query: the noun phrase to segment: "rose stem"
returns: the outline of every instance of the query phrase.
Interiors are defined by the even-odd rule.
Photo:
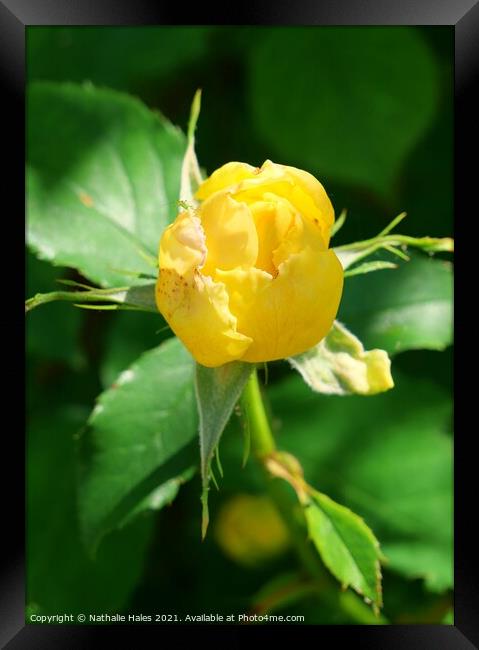
[[[250,431],[252,449],[257,459],[263,466],[270,494],[289,530],[297,554],[305,569],[314,578],[323,598],[330,604],[341,609],[358,622],[366,624],[384,624],[388,621],[382,616],[376,616],[369,607],[351,590],[341,591],[339,586],[325,568],[312,545],[308,540],[305,525],[296,517],[295,506],[280,481],[271,477],[264,465],[264,461],[268,456],[276,451],[276,446],[264,405],[256,368],[251,374],[241,396],[241,412]]]

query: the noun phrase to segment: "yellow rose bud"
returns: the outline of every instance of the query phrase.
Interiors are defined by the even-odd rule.
[[[276,164],[268,160],[259,168],[236,162],[226,163],[201,184],[196,194],[200,206],[182,211],[164,233],[160,242],[159,261],[160,272],[156,292],[157,306],[173,330],[198,362],[210,368],[232,361],[261,362],[285,358],[302,353],[318,343],[329,332],[337,312],[343,287],[343,270],[334,252],[328,247],[335,211],[322,185],[309,173],[292,167]]]

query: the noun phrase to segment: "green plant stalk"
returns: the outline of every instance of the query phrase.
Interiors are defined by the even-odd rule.
[[[154,292],[152,300],[148,295],[146,300],[145,296],[145,290],[150,290],[150,285],[135,287],[123,287],[108,289],[93,288],[81,291],[56,291],[48,293],[38,293],[25,301],[25,311],[28,312],[41,305],[56,301],[64,301],[73,302],[74,306],[95,309],[117,309],[143,311],[157,313],[159,312],[153,302],[154,300]],[[109,303],[108,305],[98,304],[104,302]]]
[[[103,290],[100,289],[92,291],[57,291],[43,294],[39,293],[26,301],[25,305],[26,311],[28,311],[43,304],[56,301],[64,301],[86,303],[97,303],[100,301],[108,301],[118,303],[119,301],[110,295],[115,292],[126,291],[128,287],[124,288]]]
[[[397,246],[403,245],[408,246],[421,248],[427,251],[436,252],[443,251],[452,252],[453,248],[453,240],[450,238],[439,238],[423,237],[419,238],[403,235],[387,234],[385,235],[379,235],[370,239],[360,241],[334,247],[337,251],[362,250],[374,246],[382,247],[386,245]]]
[[[350,590],[343,592],[324,566],[312,545],[308,541],[306,528],[304,523],[298,515],[297,509],[285,490],[285,486],[278,478],[272,478],[265,468],[263,461],[277,449],[266,412],[258,380],[256,367],[251,374],[245,387],[241,399],[241,411],[250,432],[252,450],[259,461],[263,466],[270,494],[289,530],[297,555],[307,572],[314,578],[318,594],[332,606],[341,609],[357,622],[364,624],[384,624],[388,621],[381,615],[377,616],[373,613],[370,607],[364,603],[360,597]]]
[[[277,450],[263,402],[260,389],[256,367],[252,372],[243,391],[241,399],[242,406],[250,428],[253,448],[256,455],[260,457],[268,455]]]

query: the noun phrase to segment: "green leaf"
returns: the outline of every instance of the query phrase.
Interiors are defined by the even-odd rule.
[[[194,463],[192,451],[187,445],[196,437],[197,425],[193,381],[194,363],[191,357],[175,337],[141,356],[139,360],[120,375],[115,384],[100,396],[89,420],[87,430],[82,436],[80,488],[80,518],[86,542],[94,548],[105,533],[121,523],[135,507],[162,484],[178,477]]]
[[[27,601],[36,605],[33,609],[40,609],[41,614],[56,614],[60,612],[83,613],[113,613],[124,608],[141,578],[153,528],[153,519],[147,516],[137,519],[131,526],[113,533],[106,538],[94,561],[86,555],[79,530],[75,478],[75,435],[88,413],[85,408],[77,404],[53,408],[50,403],[42,412],[37,409],[29,419],[27,442],[27,523],[28,533],[26,541],[27,565]]]
[[[336,503],[327,496],[315,491],[311,499],[304,508],[309,534],[324,562],[328,568],[342,584],[344,588],[351,586],[360,594],[364,596],[367,602],[372,602],[377,611],[382,605],[380,558],[379,544],[372,532],[362,519],[347,508]]]
[[[385,542],[383,549],[388,561],[388,565],[411,579],[423,578],[429,590],[435,592],[442,592],[452,587],[453,559],[451,555],[451,541],[445,536],[444,540],[433,547],[429,541],[405,539]],[[449,529],[449,523],[445,528]],[[452,511],[450,514],[452,519]]]
[[[404,350],[423,348],[437,350],[445,349],[452,341],[452,266],[449,262],[418,256],[413,256],[410,262],[401,263],[396,270],[388,274],[374,273],[361,277],[350,278],[345,284],[338,319],[354,332],[366,347],[378,347],[384,349],[391,355]]]
[[[123,90],[141,90],[144,95],[146,88],[156,88],[178,74],[179,70],[188,64],[195,63],[205,54],[210,27],[173,26],[123,27],[101,26],[64,27],[56,26],[52,27],[38,26],[28,27],[27,48],[28,76],[30,80],[69,81],[81,82],[88,80],[96,84]],[[116,61],[122,65],[112,65]]]
[[[36,83],[31,86],[28,95],[28,173],[27,177],[28,243],[38,256],[55,264],[74,267],[91,280],[103,286],[127,286],[146,282],[134,274],[156,274],[157,249],[161,233],[176,214],[182,160],[186,145],[184,135],[160,115],[150,111],[136,99],[113,91],[84,85]]]
[[[116,314],[110,325],[104,345],[100,368],[100,377],[104,388],[109,387],[120,373],[135,361],[145,351],[156,347],[167,338],[171,337],[171,331],[159,314],[155,315],[148,313],[131,313],[121,312]]]
[[[310,30],[299,28],[267,30],[258,37],[250,59],[250,102],[259,132],[279,160],[284,160],[343,183],[365,186],[386,195],[391,192],[395,180],[407,156],[425,132],[434,118],[438,101],[438,69],[432,54],[418,30],[406,27],[379,29],[373,26],[357,28],[329,26]]]
[[[377,349],[366,351],[360,341],[339,322],[335,321],[329,333],[321,342],[305,353],[288,359],[292,366],[298,371],[309,386],[317,392],[332,395],[348,395],[352,394],[371,395],[391,389],[394,385],[390,370],[390,359],[385,351]]]
[[[224,429],[254,367],[251,363],[233,362],[214,368],[208,368],[196,363],[195,387],[199,417],[199,431],[201,454],[201,466],[203,489],[202,501],[203,505],[202,535],[205,536],[208,524],[207,494],[209,487],[209,481],[211,477],[211,461]]]
[[[270,388],[269,393],[278,428],[276,434],[282,448],[299,458],[309,483],[364,517],[380,541],[382,550],[388,560],[386,567],[408,576],[423,577],[429,589],[452,587],[452,444],[450,435],[452,406],[449,393],[425,380],[395,372],[395,389],[366,399],[360,396],[349,396],[346,409],[342,397],[318,395],[312,392],[299,377],[293,376]]]
[[[119,526],[122,527],[138,516],[138,514],[153,510],[159,510],[165,506],[171,504],[176,497],[182,484],[188,481],[195,475],[196,467],[189,467],[178,476],[166,481],[156,488],[141,501],[128,513]]]

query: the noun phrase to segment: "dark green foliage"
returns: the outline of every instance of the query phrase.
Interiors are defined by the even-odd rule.
[[[338,214],[347,207],[348,220],[333,241],[337,245],[373,236],[403,209],[409,214],[400,229],[408,235],[452,236],[452,28],[249,28],[245,27],[89,28],[32,27],[28,30],[28,225],[31,250],[57,267],[27,254],[27,296],[61,289],[56,278],[121,285],[146,282],[130,273],[153,274],[160,232],[175,215],[181,159],[187,142],[175,125],[185,131],[190,103],[197,88],[204,90],[195,146],[200,164],[208,173],[231,159],[259,165],[266,159],[307,169],[323,182]],[[209,492],[210,530],[201,544],[201,489],[192,360],[157,314],[85,312],[60,302],[33,310],[27,320],[28,605],[36,613],[91,612],[243,613],[251,610],[263,588],[299,570],[293,552],[253,569],[237,565],[225,557],[214,540],[217,509],[236,493],[264,493],[264,479],[252,457],[242,470],[243,440],[236,415],[221,438],[220,451],[224,477],[211,465],[222,490]],[[384,615],[392,622],[439,623],[449,614],[452,588],[451,377],[452,287],[450,258],[418,255],[398,268],[347,279],[339,317],[368,348],[383,348],[393,355],[392,373],[397,386],[387,394],[370,397],[327,397],[314,394],[285,363],[270,364],[267,392],[278,444],[301,460],[308,483],[364,518],[380,542],[384,556]],[[302,597],[279,602],[273,613],[306,615],[305,623],[352,623],[352,617],[307,588]],[[99,408],[91,415],[97,397],[103,391]]]

